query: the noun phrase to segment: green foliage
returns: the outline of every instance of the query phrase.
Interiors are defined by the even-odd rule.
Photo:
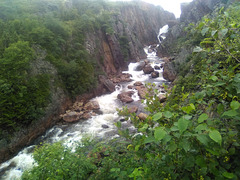
[[[24,172],[22,178],[23,180],[38,179],[85,179],[92,171],[96,169],[96,167],[93,162],[94,158],[86,157],[83,151],[84,148],[77,148],[76,152],[72,152],[69,148],[64,147],[61,143],[57,143],[52,145],[46,144],[39,148],[35,150],[34,155],[34,159],[36,160],[37,166],[36,166],[28,172]]]

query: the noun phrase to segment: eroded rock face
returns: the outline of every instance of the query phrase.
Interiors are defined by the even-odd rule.
[[[130,103],[134,101],[131,96],[134,94],[134,91],[130,91],[126,92],[122,92],[121,94],[118,94],[117,98],[119,99],[124,103]]]

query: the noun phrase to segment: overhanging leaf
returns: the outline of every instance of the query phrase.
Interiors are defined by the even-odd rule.
[[[238,115],[238,112],[235,110],[230,110],[225,112],[224,112],[222,116],[233,117]]]
[[[160,128],[156,128],[154,132],[154,136],[157,141],[159,141],[163,139],[166,135],[167,134],[165,130],[164,131],[163,127],[158,127]]]
[[[197,52],[202,52],[204,50],[200,47],[198,46],[194,48],[193,51],[194,52],[199,53]]]
[[[214,80],[212,81],[217,81],[218,80],[217,76],[212,76],[208,79]]]
[[[183,117],[179,119],[178,124],[179,131],[182,133],[187,129],[189,122],[189,120],[188,120]]]
[[[224,172],[222,175],[227,178],[230,179],[234,178],[234,174],[232,173]]]
[[[201,32],[202,36],[205,36],[206,32],[207,33],[209,29],[208,27],[204,28],[203,28]]]
[[[228,33],[228,29],[223,29],[218,32],[218,36],[220,39],[224,39],[222,38]]]
[[[207,146],[208,145],[209,139],[205,134],[199,134],[198,136],[197,134],[197,139],[203,144]]]
[[[172,117],[172,113],[170,111],[167,111],[163,112],[163,115],[167,118],[171,118]]]
[[[222,141],[222,137],[220,133],[218,132],[220,131],[214,130],[209,132],[209,136],[212,140],[221,145]]]
[[[152,118],[153,118],[153,121],[156,121],[162,118],[162,112],[157,112],[159,113],[154,114]]]
[[[198,123],[201,123],[208,119],[208,115],[205,113],[204,113],[200,115],[198,119]]]
[[[232,109],[232,110],[236,110],[239,109],[240,105],[240,103],[237,101],[232,101],[230,105]]]

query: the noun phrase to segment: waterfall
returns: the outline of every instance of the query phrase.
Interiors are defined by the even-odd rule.
[[[157,37],[159,41],[160,45],[162,43],[160,42],[166,38],[165,33],[167,33],[169,28],[169,27],[170,26],[167,25],[163,26],[161,29],[160,27],[159,33]]]

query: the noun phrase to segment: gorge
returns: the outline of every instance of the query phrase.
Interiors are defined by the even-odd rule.
[[[0,177],[4,179],[19,179],[24,171],[33,166],[33,162],[37,164],[33,169],[23,175],[23,179],[69,178],[78,179],[142,179],[146,178],[175,179],[183,178],[204,179],[220,178],[239,179],[239,119],[240,115],[239,90],[239,22],[239,2],[216,0],[196,0],[188,4],[182,4],[182,16],[176,20],[173,14],[165,11],[160,7],[141,2],[116,2],[71,0],[67,1],[21,1],[15,0],[16,9],[12,8],[12,1],[1,2],[0,7],[6,7],[0,12],[1,22],[0,49],[2,53],[0,60],[1,65],[0,84],[2,95],[0,100],[1,118],[0,162],[5,162],[0,165]],[[13,159],[5,161],[15,155]]]

